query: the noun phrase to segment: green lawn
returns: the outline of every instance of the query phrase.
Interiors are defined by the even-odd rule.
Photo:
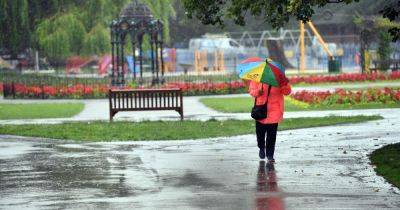
[[[199,121],[158,121],[152,122],[148,121],[144,122],[115,122],[111,123],[105,122],[79,122],[49,125],[6,125],[0,126],[0,134],[5,134],[22,136],[41,137],[57,139],[70,139],[80,141],[111,141],[142,140],[174,140],[193,139],[217,137],[242,135],[243,134],[250,134],[255,132],[254,124],[254,120],[232,120],[224,121],[210,120],[205,122]],[[279,125],[279,130],[324,126],[346,123],[354,123],[372,120],[383,119],[379,116],[357,116],[347,117],[331,116],[320,118],[301,118],[287,119]]]
[[[81,112],[84,107],[84,103],[34,103],[22,104],[0,103],[0,120],[17,119],[29,119],[52,118],[64,118],[71,117]]]
[[[376,165],[376,169],[375,169],[377,173],[385,178],[391,183],[400,188],[400,143],[396,143],[398,144],[387,145],[382,148],[375,151],[371,154],[370,158],[373,164]]]
[[[202,103],[211,108],[218,111],[228,113],[249,113],[251,109],[254,104],[254,99],[250,97],[233,97],[229,98],[205,98],[199,99]],[[329,106],[309,106],[308,104],[286,97],[285,98],[285,111],[303,111],[326,110],[336,110],[359,109],[387,108],[399,108],[400,104],[398,103],[388,104],[374,103],[354,105],[343,105],[341,104]]]

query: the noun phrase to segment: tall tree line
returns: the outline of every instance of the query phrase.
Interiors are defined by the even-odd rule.
[[[117,17],[124,6],[131,2],[131,0],[0,0],[0,49],[16,58],[19,53],[23,52],[27,49],[35,49],[40,51],[40,54],[46,56],[52,63],[56,64],[62,62],[70,56],[77,55],[100,55],[109,53],[110,49],[110,34],[108,26],[112,19]],[[175,11],[172,5],[173,0],[139,0],[146,4],[153,13],[155,17],[161,19],[165,25],[164,35],[169,41],[169,18],[175,16]]]

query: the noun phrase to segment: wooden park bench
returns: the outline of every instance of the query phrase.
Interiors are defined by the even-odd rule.
[[[110,121],[112,121],[115,114],[121,111],[139,111],[162,110],[173,110],[177,111],[180,115],[182,121],[184,117],[183,112],[183,100],[182,93],[181,89],[175,88],[177,89],[137,89],[127,90],[109,89],[109,101]]]

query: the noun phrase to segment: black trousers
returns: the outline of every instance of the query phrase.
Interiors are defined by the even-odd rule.
[[[266,149],[266,156],[270,158],[274,158],[274,154],[278,124],[279,123],[269,124],[263,124],[256,121],[256,131],[258,147],[261,149]]]

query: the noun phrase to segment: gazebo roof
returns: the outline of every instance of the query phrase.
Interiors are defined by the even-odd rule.
[[[147,6],[145,4],[141,3],[140,3],[136,0],[130,3],[125,7],[123,9],[120,14],[120,18],[133,19],[137,19],[141,20],[145,19],[149,20],[153,20],[153,16],[151,12]]]

